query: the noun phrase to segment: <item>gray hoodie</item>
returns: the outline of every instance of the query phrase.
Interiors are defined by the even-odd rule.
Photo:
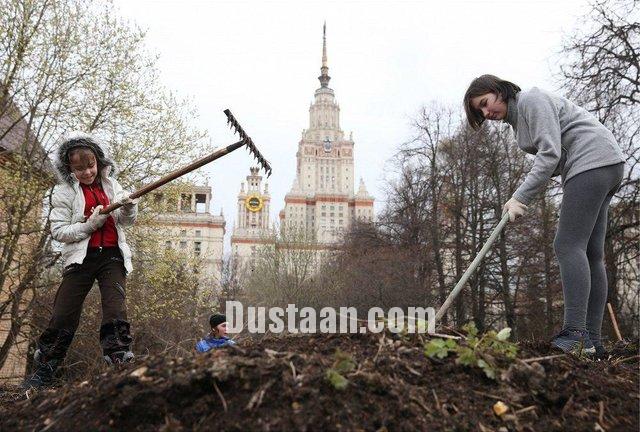
[[[625,158],[612,133],[591,114],[567,99],[534,87],[529,90],[519,92],[514,100],[509,100],[507,114],[505,121],[512,126],[516,135],[518,147],[535,156],[533,166],[523,182],[512,196],[528,206],[544,188],[551,177],[562,174],[562,185],[574,176],[588,170],[624,162]]]

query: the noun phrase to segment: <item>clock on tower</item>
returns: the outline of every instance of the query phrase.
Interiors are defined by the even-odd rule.
[[[332,145],[331,141],[327,136],[323,142],[323,146],[325,153],[330,153],[332,149]]]

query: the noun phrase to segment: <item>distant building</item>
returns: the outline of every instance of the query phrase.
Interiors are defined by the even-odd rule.
[[[232,254],[239,260],[238,264],[245,264],[257,256],[260,246],[273,241],[273,230],[271,226],[269,214],[270,210],[270,196],[267,183],[262,188],[262,178],[259,174],[259,167],[250,168],[250,175],[246,177],[246,189],[243,181],[241,185],[237,200],[237,216],[231,239],[231,246]]]
[[[291,190],[285,195],[285,207],[279,214],[281,227],[284,231],[293,230],[311,234],[320,245],[325,245],[329,248],[342,240],[345,232],[356,220],[371,221],[374,215],[373,210],[374,198],[367,192],[364,182],[360,180],[358,191],[354,192],[354,142],[351,133],[347,139],[340,126],[340,109],[335,99],[334,90],[328,86],[331,77],[327,74],[326,25],[323,31],[323,48],[321,74],[318,79],[321,85],[315,92],[315,99],[309,109],[309,127],[303,131],[298,145],[296,174]]]
[[[163,193],[155,193],[154,198],[164,211],[157,216],[156,221],[165,230],[161,240],[165,248],[171,248],[202,259],[202,265],[198,270],[203,277],[219,282],[221,274],[223,253],[223,243],[226,223],[222,212],[218,215],[210,214],[210,206],[212,194],[211,187],[207,186],[192,186],[182,189],[178,196],[167,196]]]

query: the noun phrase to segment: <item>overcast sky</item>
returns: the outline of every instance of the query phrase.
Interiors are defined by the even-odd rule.
[[[341,108],[341,126],[347,134],[354,131],[356,183],[362,176],[369,191],[375,198],[377,212],[384,206],[384,166],[398,145],[411,137],[409,123],[420,107],[434,100],[459,107],[467,85],[477,75],[491,73],[515,82],[525,89],[534,85],[555,91],[557,86],[553,78],[563,37],[575,30],[578,18],[588,12],[588,3],[582,0],[432,1],[254,1],[116,0],[121,15],[148,30],[147,43],[150,50],[160,55],[159,66],[165,86],[181,95],[191,98],[200,115],[196,125],[208,130],[215,145],[228,145],[235,139],[225,128],[223,109],[230,108],[241,124],[273,166],[273,174],[269,181],[272,196],[271,217],[274,222],[294,179],[296,164],[295,156],[302,129],[308,128],[308,111],[320,74],[323,21],[327,22],[328,60],[331,83]],[[236,217],[237,194],[252,162],[244,149],[208,165],[215,214],[224,208],[227,225],[226,251]]]

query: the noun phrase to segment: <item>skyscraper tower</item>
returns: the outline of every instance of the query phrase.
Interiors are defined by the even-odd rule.
[[[282,230],[303,230],[314,235],[319,243],[330,244],[340,242],[343,234],[356,219],[373,220],[373,197],[369,195],[362,179],[358,192],[354,194],[354,143],[351,133],[347,139],[340,126],[340,108],[335,99],[334,90],[329,87],[330,78],[327,57],[326,22],[323,28],[323,41],[321,73],[319,77],[320,87],[315,91],[314,100],[309,109],[309,127],[303,130],[296,155],[297,161],[296,175],[291,190],[285,197],[285,207],[279,214]]]

